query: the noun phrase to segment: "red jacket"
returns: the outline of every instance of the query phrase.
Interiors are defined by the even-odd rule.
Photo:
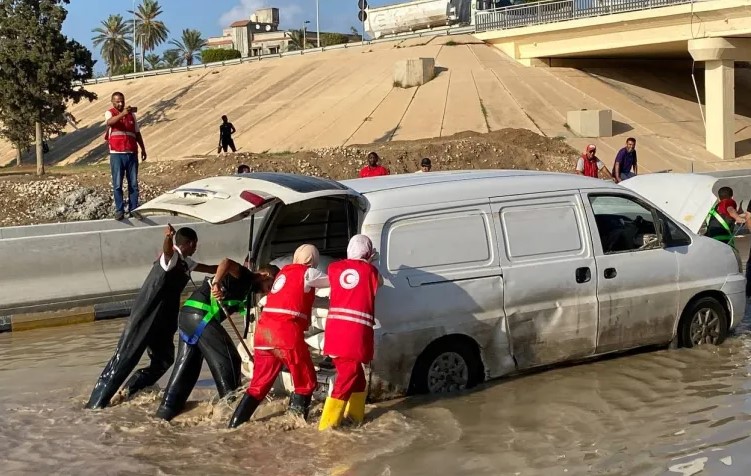
[[[373,328],[375,324],[374,312],[375,298],[379,280],[379,273],[373,265],[364,261],[347,259],[330,265],[328,271],[331,289],[330,296],[330,305],[326,323],[323,354],[354,360],[366,363],[373,359],[374,349]]]
[[[292,264],[283,267],[278,274],[268,295],[266,305],[263,309],[257,325],[254,337],[254,346],[282,349],[293,349],[304,340],[304,332],[309,327],[313,303],[315,296],[313,288],[307,294],[304,290],[305,284],[305,274],[309,267],[304,265]]]
[[[378,165],[374,167],[369,167],[371,166],[367,165],[361,169],[359,173],[360,178],[380,176],[391,174],[388,169],[382,166]]]
[[[131,152],[136,153],[138,150],[136,136],[136,122],[133,114],[126,114],[115,124],[109,127],[107,134],[107,138],[110,150],[116,152]],[[112,108],[108,111],[115,116],[121,113],[117,109]]]

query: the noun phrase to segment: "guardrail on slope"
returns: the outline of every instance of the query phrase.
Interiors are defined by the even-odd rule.
[[[141,286],[153,263],[160,253],[165,224],[169,222],[176,226],[191,226],[200,236],[196,259],[208,264],[214,264],[225,257],[242,260],[247,252],[249,220],[222,225],[214,225],[173,217],[157,217],[153,219],[120,222],[109,220],[4,228],[0,229],[0,259],[4,272],[0,279],[0,316],[75,307],[100,302],[107,302],[132,298]],[[204,276],[196,274],[193,279],[197,284]]]
[[[585,2],[581,0],[559,0],[557,1],[545,1],[486,10],[480,10],[475,13],[475,27],[477,32],[500,30],[588,18],[677,5],[697,3],[706,0],[601,0]]]
[[[426,30],[384,37],[377,39],[329,46],[317,48],[309,48],[281,53],[250,57],[246,57],[232,60],[165,69],[147,71],[116,76],[94,78],[85,82],[85,84],[96,84],[169,74],[242,64],[257,62],[280,58],[298,56],[335,50],[368,46],[372,44],[405,40],[413,38],[442,36],[475,33],[474,27],[453,27],[442,29]],[[80,85],[80,81],[75,84]]]

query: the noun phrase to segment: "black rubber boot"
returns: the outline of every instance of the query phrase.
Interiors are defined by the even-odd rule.
[[[295,393],[291,395],[288,408],[288,412],[297,415],[301,417],[307,421],[308,416],[312,398],[312,396],[305,396]]]
[[[235,428],[248,421],[261,402],[246,393],[236,408],[232,417],[227,428]]]
[[[179,411],[171,407],[164,405],[160,405],[156,412],[155,416],[160,419],[170,422],[174,417],[178,415]]]

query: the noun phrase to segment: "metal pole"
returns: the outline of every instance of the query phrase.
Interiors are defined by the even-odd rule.
[[[316,20],[317,40],[317,47],[319,48],[321,47],[320,36],[319,15],[319,0],[316,0]]]
[[[137,47],[136,40],[136,17],[135,10],[136,2],[137,1],[133,0],[133,61],[134,73],[137,72],[136,51]]]
[[[306,47],[306,42],[307,44],[306,37],[306,25],[304,22],[303,29],[303,33],[302,38],[303,48],[302,46],[303,54]]]

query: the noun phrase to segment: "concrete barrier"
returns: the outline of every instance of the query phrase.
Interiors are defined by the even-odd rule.
[[[250,221],[246,220],[224,225],[213,225],[201,222],[197,223],[175,217],[159,217],[152,220],[132,220],[120,222],[109,220],[4,228],[0,230],[0,261],[5,272],[0,278],[0,317],[52,311],[115,301],[126,301],[134,297],[153,263],[160,253],[165,223],[170,222],[177,226],[190,226],[196,230],[199,236],[198,250],[194,259],[212,265],[227,256],[240,261],[246,254]],[[204,278],[201,274],[192,277],[197,285]]]
[[[395,87],[408,88],[423,85],[435,77],[435,58],[418,58],[416,59],[408,59],[399,61],[394,65],[393,83]]]

